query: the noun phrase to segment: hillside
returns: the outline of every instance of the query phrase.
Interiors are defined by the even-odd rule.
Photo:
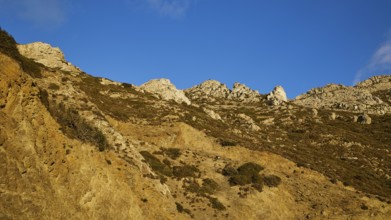
[[[179,90],[167,79],[152,80],[140,86],[117,82],[89,75],[65,60],[62,51],[43,43],[19,45],[5,31],[0,30],[0,219],[242,219],[388,219],[391,215],[391,153],[391,75],[372,77],[354,87],[331,85],[315,89],[292,100],[288,100],[282,87],[278,86],[269,94],[261,94],[237,82],[232,90],[218,81],[210,80],[183,91]]]

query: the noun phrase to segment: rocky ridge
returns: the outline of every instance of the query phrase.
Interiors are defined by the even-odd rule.
[[[391,75],[385,75],[383,76],[376,76],[364,81],[353,87],[335,84],[329,84],[324,87],[312,89],[305,94],[299,96],[294,99],[292,103],[312,108],[323,108],[327,109],[357,112],[357,113],[364,112],[372,114],[385,114],[391,112],[390,97]]]

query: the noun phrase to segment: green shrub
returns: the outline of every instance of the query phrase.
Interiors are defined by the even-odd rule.
[[[154,172],[155,172],[159,174],[171,177],[173,174],[171,167],[163,163],[157,158],[153,155],[147,151],[141,151],[140,153],[144,158],[146,162],[147,162]]]
[[[51,83],[50,83],[48,87],[49,89],[54,90],[59,90],[60,88],[57,84]]]
[[[182,166],[174,166],[173,168],[173,172],[174,176],[179,178],[188,177],[197,177],[197,173],[199,173],[199,172],[198,168],[193,165],[184,165]]]
[[[175,160],[181,156],[181,152],[180,149],[176,148],[163,148],[164,153],[169,157],[174,160]]]
[[[237,169],[238,173],[242,175],[253,176],[251,175],[258,174],[261,170],[265,169],[260,165],[252,162],[249,162],[244,164]]]
[[[263,179],[264,184],[268,186],[269,187],[277,187],[281,182],[281,178],[277,176],[273,175],[268,175],[270,176],[264,176]]]
[[[225,210],[226,208],[218,199],[213,197],[209,197],[209,200],[211,204],[212,208],[219,210]]]
[[[219,141],[220,145],[224,147],[227,146],[236,146],[237,144],[236,142],[231,140],[225,139],[219,139]]]
[[[253,176],[243,175],[238,174],[238,175],[231,176],[229,179],[229,182],[231,186],[240,185],[242,186],[248,184],[252,183],[252,179],[251,177]]]
[[[204,179],[202,184],[202,188],[204,192],[210,194],[214,194],[219,188],[219,186],[217,182],[212,179],[208,178]]]
[[[188,191],[196,194],[200,196],[209,197],[206,195],[210,195],[213,194],[217,191],[219,187],[218,183],[213,180],[214,179],[207,178],[203,180],[202,186],[201,186],[195,181],[189,183],[185,188]]]
[[[222,171],[222,174],[225,176],[230,176],[237,175],[238,173],[238,171],[233,167],[229,165],[228,165],[224,167]]]

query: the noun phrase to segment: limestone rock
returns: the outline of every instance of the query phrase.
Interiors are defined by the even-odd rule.
[[[146,91],[157,95],[163,99],[166,100],[173,100],[176,102],[181,103],[183,102],[189,105],[191,104],[190,100],[187,98],[182,90],[178,90],[168,79],[155,79],[147,82],[141,85],[140,88]]]
[[[191,99],[194,100],[202,100],[215,101],[219,99],[223,99],[227,98],[230,93],[230,91],[226,85],[218,81],[214,80],[208,80],[204,82],[189,89],[185,90],[186,95]]]
[[[385,114],[391,112],[391,105],[390,107],[391,100],[388,100],[391,86],[391,76],[376,76],[378,77],[373,77],[360,83],[353,87],[336,84],[329,84],[324,87],[312,89],[306,93],[295,98],[294,103],[303,106],[313,108],[321,108],[341,110],[345,111],[362,112],[364,111],[373,114]]]
[[[268,94],[267,99],[271,105],[279,105],[285,102],[287,102],[287,96],[282,86],[276,86],[273,90],[273,91]]]
[[[228,96],[228,99],[244,102],[259,102],[261,97],[258,91],[250,89],[250,88],[243,84],[237,82],[233,84],[233,89],[231,92]]]
[[[80,73],[81,71],[79,68],[66,61],[63,52],[58,48],[45,43],[39,42],[32,43],[23,45],[17,45],[20,54],[28,58],[32,59],[36,62],[40,63],[48,67],[58,69],[65,71],[76,73]]]
[[[193,87],[189,89],[185,90],[186,95],[192,100],[204,101],[215,102],[215,101],[228,100],[240,102],[247,102],[245,103],[257,102],[261,100],[261,96],[258,91],[251,89],[245,85],[237,82],[233,85],[232,91],[224,84],[218,81],[214,80],[208,80],[198,85]]]

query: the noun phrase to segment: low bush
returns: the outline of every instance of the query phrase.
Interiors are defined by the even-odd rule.
[[[64,104],[60,103],[61,104],[51,104],[49,101],[49,96],[46,90],[40,90],[40,97],[41,101],[45,106],[49,112],[61,127],[61,131],[66,135],[71,138],[75,138],[81,140],[81,141],[90,143],[96,146],[101,151],[106,150],[109,146],[106,138],[100,130],[92,126],[88,123],[80,116],[76,110],[66,108]]]
[[[185,165],[181,166],[174,166],[173,168],[173,172],[174,176],[178,178],[189,177],[197,177],[197,174],[199,174],[199,169],[193,165]]]
[[[226,208],[218,199],[213,197],[209,197],[209,200],[211,204],[212,208],[219,210],[225,210]]]
[[[163,163],[157,158],[153,155],[147,151],[141,151],[140,153],[144,158],[147,163],[148,163],[152,170],[158,174],[159,174],[171,177],[173,174],[171,167],[166,164]],[[162,181],[162,178],[161,179]],[[164,178],[163,179],[164,181]]]
[[[164,148],[162,149],[167,156],[172,159],[175,160],[181,156],[181,152],[179,148]]]

